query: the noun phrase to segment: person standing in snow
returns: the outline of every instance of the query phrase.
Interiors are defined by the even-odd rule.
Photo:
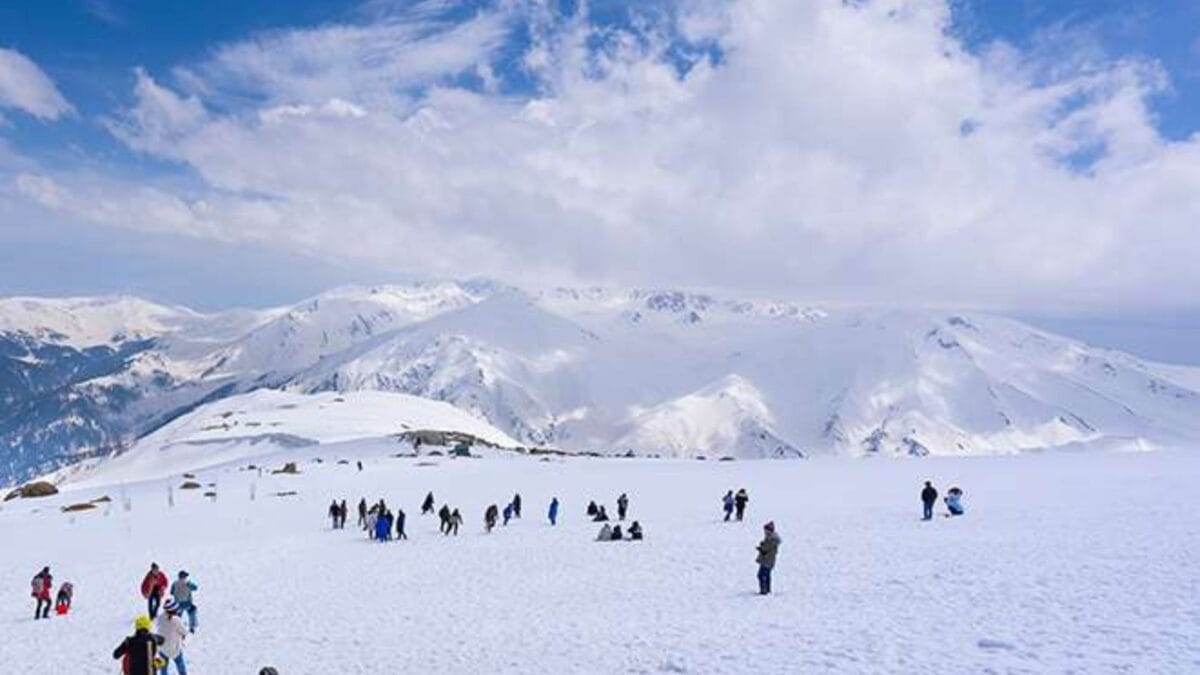
[[[503,510],[503,525],[507,527],[507,525],[514,514],[515,509],[513,504],[509,503]]]
[[[937,490],[932,486],[931,481],[925,481],[924,487],[921,492],[921,499],[923,506],[923,516],[922,520],[927,521],[932,520],[934,506],[937,500],[938,494]]]
[[[733,514],[735,503],[734,495],[732,490],[728,490],[722,499],[722,503],[724,512],[724,521],[729,522]]]
[[[338,529],[344,529],[345,525],[348,515],[348,508],[346,500],[343,499],[340,504],[339,509],[339,520]]]
[[[391,527],[391,523],[389,522],[387,512],[376,513],[375,518],[374,539],[380,543],[385,542],[389,538]]]
[[[549,506],[548,515],[549,520],[552,526],[556,525],[559,508],[559,502],[555,496],[552,500]]]
[[[421,515],[426,515],[434,512],[434,496],[432,492],[429,492],[422,504],[421,511]]]
[[[165,663],[159,671],[159,675],[168,675],[170,664],[174,663],[178,675],[187,675],[187,668],[183,653],[183,644],[188,634],[179,615],[179,608],[174,600],[168,599],[163,606],[164,613],[158,619],[156,626],[156,633],[163,638],[160,651]]]
[[[449,526],[452,531],[454,536],[457,536],[459,528],[463,520],[459,511],[456,507],[450,515]],[[447,532],[449,535],[450,531]]]
[[[622,493],[617,499],[618,515],[618,520],[621,521],[625,520],[628,508],[629,500],[626,494]]]
[[[360,473],[363,469],[363,465],[361,461],[362,460],[360,460],[356,462],[357,466],[357,469]]]
[[[776,562],[777,555],[781,540],[775,531],[775,525],[772,521],[764,525],[764,537],[757,547],[758,554],[756,560],[759,567],[758,573],[759,589],[760,595],[768,595],[771,591],[771,575]]]
[[[485,511],[485,531],[489,533],[492,531],[496,524],[498,517],[498,507],[494,504],[489,505]]]
[[[193,594],[199,587],[190,580],[188,572],[180,570],[177,579],[171,587],[171,593],[180,614],[187,614],[189,632],[194,633],[197,627],[197,609],[194,601]]]
[[[960,516],[965,514],[965,508],[960,501],[963,493],[961,489],[956,487],[952,487],[948,490],[945,502],[950,516]]]
[[[122,661],[122,675],[155,675],[155,661],[158,655],[159,648],[164,642],[164,637],[150,633],[152,622],[148,616],[143,615],[136,618],[134,623],[135,629],[134,633],[123,640],[116,648],[113,653],[113,659]]]
[[[516,492],[511,503],[512,511],[512,517],[521,518],[521,512],[522,502],[520,494]]]
[[[736,520],[740,522],[744,517],[746,505],[749,501],[747,492],[744,488],[740,488],[737,492],[734,498],[736,515]]]
[[[358,527],[366,529],[367,527],[367,522],[368,510],[365,498],[361,498],[358,507]]]
[[[141,585],[141,592],[147,603],[148,616],[153,620],[157,615],[162,597],[167,591],[169,584],[169,580],[156,563],[152,564]]]
[[[31,596],[35,598],[36,602],[35,611],[35,620],[40,619],[48,619],[51,606],[51,601],[50,597],[53,586],[53,581],[49,566],[46,566],[31,579]]]
[[[448,536],[450,528],[451,512],[447,504],[443,504],[438,513],[440,521],[439,531]]]
[[[397,541],[402,540],[408,540],[405,530],[406,513],[401,509],[398,509],[396,514],[395,521],[396,537]]]
[[[338,524],[340,513],[340,508],[336,500],[333,500],[328,510],[328,514],[331,520],[331,525],[332,529],[338,529]]]
[[[367,512],[365,531],[367,532],[369,539],[377,539],[380,515],[374,507]]]

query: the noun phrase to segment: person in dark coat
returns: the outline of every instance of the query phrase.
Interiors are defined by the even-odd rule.
[[[507,525],[514,514],[515,509],[512,503],[510,503],[503,509],[503,525],[507,527]]]
[[[348,506],[346,500],[343,499],[340,504],[339,509],[339,529],[344,529],[346,521],[348,517]]]
[[[398,509],[395,516],[396,540],[407,540],[408,538],[405,531],[406,514],[402,509]]]
[[[328,510],[328,514],[331,520],[331,525],[332,529],[338,529],[338,525],[340,514],[340,507],[335,499],[331,504]]]
[[[735,505],[736,519],[738,521],[742,521],[744,516],[746,505],[749,501],[747,491],[743,488],[738,490],[734,498]]]
[[[421,511],[421,515],[425,515],[434,512],[435,503],[434,502],[434,496],[432,492],[429,492],[422,504]]]
[[[490,504],[485,511],[485,531],[489,533],[492,531],[496,524],[498,517],[499,510],[496,504]]]
[[[151,619],[147,616],[138,616],[135,622],[135,630],[133,634],[125,638],[116,648],[113,653],[113,660],[122,660],[122,672],[126,675],[156,675],[155,660],[158,655],[159,647],[164,643],[164,638],[151,633]]]
[[[630,540],[639,541],[643,539],[643,531],[639,521],[633,521],[628,531]]]
[[[599,506],[597,511],[593,517],[593,522],[606,522],[610,520],[608,515],[604,506]]]
[[[520,494],[516,492],[511,503],[512,511],[512,517],[521,518],[521,512],[522,502]]]
[[[463,520],[463,519],[458,509],[457,508],[452,511],[449,520],[449,528],[447,534],[453,533],[454,536],[457,536],[459,528]]]
[[[592,517],[594,518],[597,514],[599,509],[594,501],[590,501],[588,505],[586,513],[588,517]]]
[[[449,534],[451,514],[450,508],[445,503],[438,511],[438,515],[440,519],[439,531],[444,534]]]
[[[618,520],[621,521],[625,520],[628,508],[629,501],[626,494],[622,493],[617,499],[618,515]]]
[[[559,508],[559,501],[553,497],[548,509],[548,517],[552,526],[556,525]]]
[[[921,492],[921,499],[923,506],[923,516],[922,520],[928,521],[932,519],[934,507],[938,497],[938,491],[932,486],[931,481],[926,481]]]
[[[365,498],[361,498],[358,507],[358,527],[365,529],[367,526],[367,521],[368,509]]]
[[[623,539],[623,535],[620,524],[613,526],[611,537],[611,541],[620,541]]]

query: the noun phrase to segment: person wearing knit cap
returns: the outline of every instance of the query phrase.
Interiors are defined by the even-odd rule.
[[[759,567],[758,573],[759,589],[760,595],[768,595],[771,591],[771,579],[772,571],[775,565],[781,540],[776,531],[774,521],[764,524],[764,537],[757,547],[758,554],[756,560]]]

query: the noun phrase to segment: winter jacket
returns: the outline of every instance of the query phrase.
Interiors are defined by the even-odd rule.
[[[921,499],[924,504],[931,505],[936,502],[938,495],[938,491],[931,486],[926,486],[921,493]]]
[[[155,675],[154,660],[160,646],[164,639],[145,630],[138,630],[132,635],[124,639],[113,652],[113,659],[123,659],[123,674],[128,675]]]
[[[165,574],[160,570],[154,570],[147,573],[141,585],[141,592],[144,598],[148,598],[157,591],[157,595],[162,595],[169,586],[169,582]]]
[[[44,572],[40,572],[32,578],[31,589],[31,596],[43,600],[49,601],[53,584],[52,575]]]
[[[945,499],[946,506],[953,515],[963,515],[965,510],[961,503],[959,494],[955,493],[950,493]]]
[[[744,508],[745,504],[749,501],[747,493],[743,490],[739,490],[733,499],[739,508]]]
[[[159,615],[156,625],[156,631],[163,639],[160,651],[169,661],[174,659],[183,651],[183,642],[187,635],[187,630],[179,616],[163,612]]]
[[[550,503],[548,511],[549,520],[553,521],[556,519],[558,512],[559,506],[559,502],[555,499]]]
[[[198,589],[197,585],[188,579],[178,579],[171,587],[171,593],[176,602],[185,607],[193,605],[192,598],[192,593]]]
[[[597,541],[611,541],[612,537],[612,527],[606,523],[602,527],[597,536]]]
[[[779,547],[781,543],[780,537],[775,532],[770,532],[764,538],[757,548],[758,554],[756,561],[760,566],[768,568],[773,568],[775,564]]]

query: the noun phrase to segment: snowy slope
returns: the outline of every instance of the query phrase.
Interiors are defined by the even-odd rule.
[[[199,628],[185,644],[191,673],[239,674],[272,665],[285,675],[345,673],[853,673],[1192,673],[1200,661],[1200,625],[1195,621],[1199,455],[1192,452],[1078,454],[1050,453],[1014,457],[930,458],[924,461],[736,462],[568,458],[542,461],[509,453],[476,459],[400,458],[367,442],[283,449],[256,461],[269,467],[300,460],[300,475],[263,475],[229,466],[200,471],[196,481],[215,484],[216,500],[179,488],[179,477],[133,485],[71,488],[57,497],[0,504],[0,599],[5,615],[0,657],[5,672],[108,675],[119,670],[109,654],[145,606],[138,586],[151,560],[173,574],[185,568],[198,585]],[[408,541],[371,544],[356,527],[352,511],[346,530],[332,531],[324,514],[331,500],[361,498],[407,511]],[[646,527],[644,542],[598,542],[583,509],[590,499],[613,506],[621,492],[631,497],[630,516]],[[76,588],[72,614],[34,622],[28,578],[44,566]],[[966,517],[920,522],[917,492],[925,479],[965,489]],[[782,538],[771,597],[756,596],[754,549],[766,520],[774,520]],[[458,537],[438,534],[436,518],[419,516],[419,502],[429,491],[465,516]],[[485,535],[481,520],[487,504],[503,504],[517,491],[524,497],[524,517]],[[720,495],[742,486],[751,495],[746,523],[721,523]],[[113,500],[88,513],[62,514],[58,507],[107,495]],[[561,523],[550,528],[544,513],[551,496],[561,500]],[[364,471],[327,461],[334,456],[361,459]]]
[[[1200,382],[1191,369],[1146,363],[1120,352],[1092,347],[1001,317],[975,313],[807,305],[762,298],[741,299],[671,290],[558,289],[529,293],[487,282],[433,282],[402,285],[336,289],[290,307],[205,314],[128,299],[8,300],[0,305],[0,483],[46,473],[72,462],[119,454],[167,422],[206,403],[267,387],[305,393],[380,390],[444,401],[526,444],[602,453],[737,457],[990,454],[1052,449],[1175,447],[1200,442]]]

